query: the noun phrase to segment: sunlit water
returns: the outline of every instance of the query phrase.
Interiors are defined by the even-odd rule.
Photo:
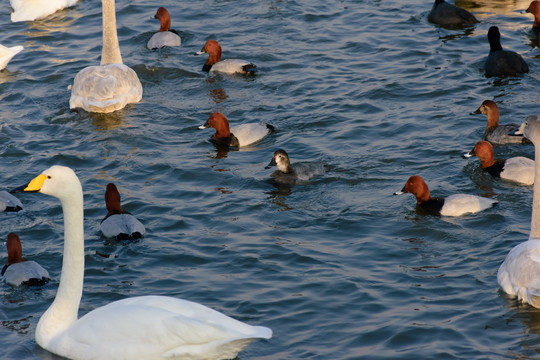
[[[486,117],[469,115],[487,98],[499,103],[502,122],[522,122],[527,115],[540,113],[538,89],[540,51],[531,36],[532,15],[523,13],[530,1],[458,1],[482,21],[466,30],[444,30],[426,22],[432,1],[219,1],[179,2],[117,1],[117,23],[123,59],[140,77],[144,90],[142,102],[109,115],[69,112],[69,87],[80,68],[99,63],[101,48],[101,2],[82,0],[75,7],[34,23],[11,23],[7,3],[0,15],[0,44],[26,46],[0,74],[0,118],[1,190],[24,184],[52,164],[68,165],[77,171],[85,192],[86,273],[80,315],[114,300],[136,295],[159,294],[197,301],[250,324],[273,328],[273,339],[256,341],[239,354],[239,359],[522,359],[540,357],[540,311],[517,303],[499,292],[495,273],[510,248],[528,238],[533,189],[494,180],[479,170],[479,160],[459,158],[482,137]],[[3,283],[0,287],[0,348],[4,359],[55,359],[34,342],[36,322],[54,298],[58,284],[62,255],[63,221],[59,201],[41,194],[21,194],[24,212],[0,214],[1,257],[5,261],[5,237],[13,230],[21,236],[25,256],[46,266],[53,279],[44,287],[14,289]],[[417,215],[412,195],[392,196],[414,173],[424,177],[435,197],[460,192],[495,197],[500,205],[482,213],[455,219]],[[263,120],[276,126],[277,132],[244,151],[220,151],[208,140],[213,131],[196,129],[215,111],[223,112],[233,124]],[[136,243],[110,243],[99,235],[99,223],[106,213],[103,197],[107,182],[117,183],[125,209],[137,215],[147,228],[147,237]],[[321,161],[333,167],[327,174],[285,189],[268,182],[272,170],[263,169],[277,148],[287,149],[292,161]],[[489,49],[486,34],[492,24],[500,27],[503,47],[521,53],[531,68],[530,74],[513,78],[484,78],[482,66]],[[221,41],[224,58],[245,58],[260,68],[256,77],[209,75],[201,71],[206,56],[193,56],[210,37]],[[153,16],[159,5],[167,7],[183,40],[182,47],[149,52],[144,44],[159,27]],[[532,145],[495,148],[497,157],[533,156]]]

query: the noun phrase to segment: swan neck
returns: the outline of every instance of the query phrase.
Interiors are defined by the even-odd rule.
[[[103,44],[101,60],[101,65],[114,64],[123,64],[118,40],[116,23],[115,4],[115,0],[102,0],[103,33]]]
[[[61,200],[63,210],[64,222],[64,244],[63,261],[59,287],[55,298],[52,304],[40,319],[38,325],[36,332],[36,339],[40,345],[45,345],[50,339],[70,326],[77,321],[79,305],[82,296],[84,276],[84,233],[83,200],[82,189],[79,185],[80,189]]]
[[[540,238],[540,146],[535,146],[535,178],[533,188],[533,205],[531,221],[531,229],[530,238]]]

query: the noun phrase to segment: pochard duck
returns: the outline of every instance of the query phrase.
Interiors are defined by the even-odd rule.
[[[44,18],[64,8],[73,6],[78,0],[10,0],[11,7],[13,11],[11,14],[11,22],[32,21]]]
[[[500,33],[498,27],[494,26],[491,26],[488,31],[488,40],[490,44],[490,51],[485,63],[485,74],[487,77],[498,76],[515,76],[515,75],[529,72],[529,68],[527,64],[520,55],[515,52],[507,50],[503,50],[500,40]]]
[[[417,211],[432,215],[455,216],[459,216],[470,213],[475,213],[484,210],[493,206],[498,201],[478,196],[465,194],[459,194],[451,195],[445,198],[439,197],[432,198],[428,187],[422,177],[416,175],[410,177],[401,191],[394,193],[394,195],[399,195],[405,193],[411,193],[417,198]]]
[[[434,4],[431,11],[428,15],[428,20],[432,23],[444,26],[458,26],[469,25],[477,23],[479,21],[471,13],[466,10],[451,4],[445,2],[445,0],[435,0]]]
[[[44,285],[50,278],[48,271],[36,262],[35,261],[27,260],[22,257],[22,247],[19,236],[16,233],[10,232],[7,237],[6,245],[8,256],[7,262],[1,271],[0,275],[3,276],[5,282],[13,286],[19,286],[23,284],[30,285]]]
[[[22,205],[21,201],[11,194],[6,191],[0,191],[0,212],[4,211],[9,212],[16,212],[22,210]]]
[[[535,164],[534,160],[519,156],[506,159],[494,159],[494,154],[493,147],[488,141],[479,141],[472,150],[463,156],[467,158],[474,156],[477,156],[480,160],[482,169],[494,177],[511,181],[526,185],[532,185],[534,182],[535,168]]]
[[[497,276],[498,283],[504,292],[521,302],[529,304],[536,308],[540,308],[540,203],[540,181],[535,181],[533,188],[533,199],[531,221],[531,230],[528,240],[517,245],[510,250],[498,271]],[[524,132],[526,137],[531,140],[535,147],[535,177],[540,179],[540,116],[529,116],[526,121],[524,128]]]
[[[160,21],[160,27],[159,32],[155,33],[150,39],[147,44],[147,49],[158,49],[166,46],[175,47],[181,45],[181,39],[175,30],[170,30],[171,24],[171,19],[168,10],[163,7],[159,7],[154,17]]]
[[[185,359],[197,360],[210,359],[234,359],[243,348],[258,338],[268,339],[272,337],[272,330],[262,326],[252,326],[234,319],[201,304],[169,296],[137,296],[115,301],[94,309],[79,318],[78,313],[83,290],[85,253],[84,248],[84,201],[81,183],[73,170],[62,166],[54,166],[44,171],[22,189],[26,192],[37,192],[53,196],[60,200],[64,218],[64,243],[63,260],[60,281],[54,301],[38,321],[35,332],[35,338],[38,345],[50,352],[65,358],[74,359]]]
[[[211,136],[211,141],[219,145],[225,145],[231,147],[240,147],[252,144],[260,140],[275,131],[275,129],[272,125],[265,123],[253,123],[238,125],[231,128],[225,115],[219,112],[214,112],[203,125],[199,126],[199,129],[213,128],[217,131]]]
[[[12,58],[24,49],[24,47],[22,46],[6,47],[2,45],[0,45],[0,70],[4,69]]]
[[[286,151],[282,149],[279,149],[274,152],[272,159],[265,169],[269,169],[270,167],[277,166],[277,170],[272,173],[271,176],[275,182],[287,185],[294,185],[299,180],[308,180],[315,176],[323,174],[331,169],[329,166],[318,162],[304,162],[291,165],[289,157]]]
[[[107,113],[122,109],[128,104],[138,102],[142,99],[143,89],[138,77],[134,70],[123,64],[117,34],[116,25],[115,0],[102,0],[103,26],[103,46],[100,66],[90,66],[83,69],[76,75],[71,91],[70,105],[71,109],[81,108],[89,112]]]
[[[540,37],[540,1],[535,0],[531,2],[526,12],[530,13],[534,16],[534,20],[533,24],[532,29],[536,37]]]
[[[519,129],[519,125],[511,123],[512,124],[499,125],[499,119],[500,113],[497,104],[491,100],[485,100],[476,111],[472,112],[471,115],[483,114],[487,116],[487,122],[484,139],[494,144],[530,144],[530,141],[522,135],[515,135],[515,132]]]
[[[203,71],[210,72],[219,72],[229,74],[239,73],[244,74],[254,72],[256,68],[254,64],[244,60],[234,59],[221,60],[221,54],[222,52],[220,44],[215,40],[208,40],[200,51],[194,54],[197,55],[201,55],[207,52],[209,56],[202,69]]]
[[[145,226],[130,213],[122,209],[121,204],[120,194],[115,184],[109,183],[106,188],[105,197],[106,206],[108,213],[101,222],[100,229],[104,236],[108,238],[115,238],[119,240],[131,240],[138,239],[144,236],[145,232]]]

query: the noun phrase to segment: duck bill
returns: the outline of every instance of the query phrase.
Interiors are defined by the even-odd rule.
[[[474,156],[475,155],[473,151],[471,151],[469,152],[465,153],[461,156],[466,159],[467,159]]]
[[[473,115],[476,115],[481,114],[481,111],[479,107],[478,109],[471,113],[469,114]]]
[[[206,50],[203,46],[203,48],[201,50],[193,54],[196,55],[202,55],[208,52]]]
[[[202,129],[200,130],[205,129],[209,127],[209,125],[207,121],[206,123],[198,127],[198,129]]]
[[[264,168],[267,169],[268,169],[272,167],[277,165],[274,158],[272,158],[271,162]]]

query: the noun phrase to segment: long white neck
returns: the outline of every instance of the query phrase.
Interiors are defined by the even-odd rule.
[[[53,337],[61,332],[77,321],[78,311],[83,289],[84,271],[84,238],[83,195],[81,186],[78,183],[78,187],[69,192],[69,196],[65,196],[61,199],[64,219],[64,244],[63,261],[60,282],[56,297],[52,304],[39,320],[36,331],[36,340],[42,347],[47,348],[47,344]]]
[[[540,175],[540,143],[537,147],[535,144],[535,178],[533,188],[533,205],[531,221],[531,227],[530,238],[540,238]]]
[[[117,35],[115,7],[115,0],[102,0],[103,33],[103,44],[101,60],[101,65],[112,64],[123,64]]]

